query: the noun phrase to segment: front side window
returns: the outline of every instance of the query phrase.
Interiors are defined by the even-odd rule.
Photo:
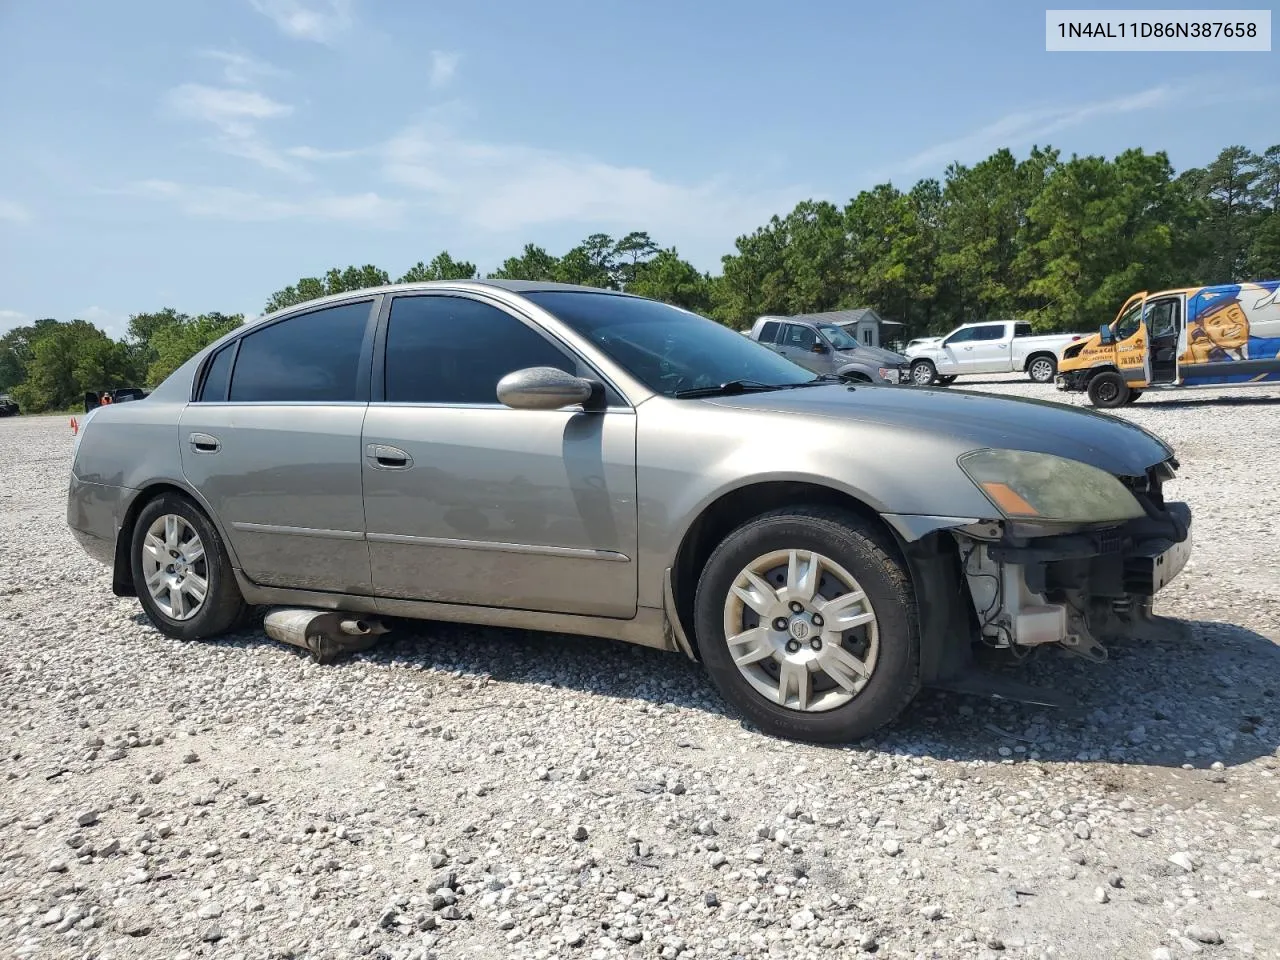
[[[229,398],[230,402],[352,402],[357,400],[357,386],[362,348],[372,301],[362,301],[318,310],[279,321],[242,337],[231,380]]]
[[[1004,336],[1005,330],[1005,324],[991,324],[974,328],[975,332],[974,341],[992,341],[999,340]]]
[[[513,316],[493,306],[468,298],[448,296],[396,297],[391,308],[387,334],[385,368],[385,400],[395,403],[497,404],[497,383],[507,374],[530,367],[549,366],[577,375],[578,363],[549,340]]]
[[[1117,322],[1114,335],[1117,340],[1125,340],[1136,334],[1141,324],[1143,303],[1136,303]]]
[[[764,346],[720,324],[680,308],[641,298],[581,291],[535,291],[522,296],[546,310],[579,335],[588,340],[649,389],[670,397],[680,390],[718,386],[735,380],[781,387],[814,381],[814,374]]]
[[[947,345],[970,342],[976,339],[976,332],[978,328],[967,328],[959,331],[949,337],[946,341]]]
[[[817,342],[817,336],[814,330],[806,326],[790,324],[786,326],[785,345],[798,350],[810,351]]]

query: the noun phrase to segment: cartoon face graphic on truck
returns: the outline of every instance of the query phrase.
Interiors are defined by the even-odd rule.
[[[1188,327],[1188,351],[1191,356],[1186,362],[1195,363],[1219,362],[1246,359],[1249,334],[1249,321],[1237,299],[1217,301],[1193,319]]]

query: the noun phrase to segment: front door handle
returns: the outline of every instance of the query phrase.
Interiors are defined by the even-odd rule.
[[[215,453],[219,450],[221,445],[219,440],[214,436],[202,433],[192,433],[189,437],[189,442],[192,449],[195,453]]]
[[[402,470],[412,467],[413,461],[411,457],[406,451],[393,446],[381,444],[367,444],[366,449],[366,457],[375,468],[384,469]]]

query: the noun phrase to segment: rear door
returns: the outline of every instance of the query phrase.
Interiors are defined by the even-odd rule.
[[[583,376],[598,377],[581,359],[525,318],[482,298],[453,293],[401,295],[391,301],[363,437],[365,515],[375,591],[383,597],[624,618],[634,617],[637,605],[636,417],[633,409],[618,395],[604,409],[516,410],[499,403],[495,386],[504,375],[527,367],[550,366]]]
[[[185,407],[179,430],[184,475],[214,510],[247,577],[263,585],[356,593],[370,592],[369,556],[365,542],[361,474],[361,431],[367,406],[376,298],[371,297],[289,316],[251,331],[221,347],[208,361],[195,401]]]

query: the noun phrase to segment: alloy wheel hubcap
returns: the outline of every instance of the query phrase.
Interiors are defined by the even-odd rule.
[[[154,602],[167,617],[177,621],[187,620],[195,616],[203,607],[208,592],[208,564],[203,544],[195,528],[182,516],[165,514],[152,523],[144,537],[142,548],[142,565],[146,586]]]
[[[1032,365],[1032,375],[1038,380],[1046,380],[1052,376],[1051,366],[1047,361],[1041,360]]]
[[[724,630],[730,653],[743,676],[761,696],[781,706],[805,712],[825,712],[842,706],[860,693],[874,672],[879,650],[878,620],[867,596],[851,573],[820,553],[801,550],[783,550],[763,555],[744,568],[734,581],[723,606]]]
[[[920,365],[912,369],[912,374],[913,378],[917,384],[926,385],[932,381],[934,376],[933,372],[927,365]]]

